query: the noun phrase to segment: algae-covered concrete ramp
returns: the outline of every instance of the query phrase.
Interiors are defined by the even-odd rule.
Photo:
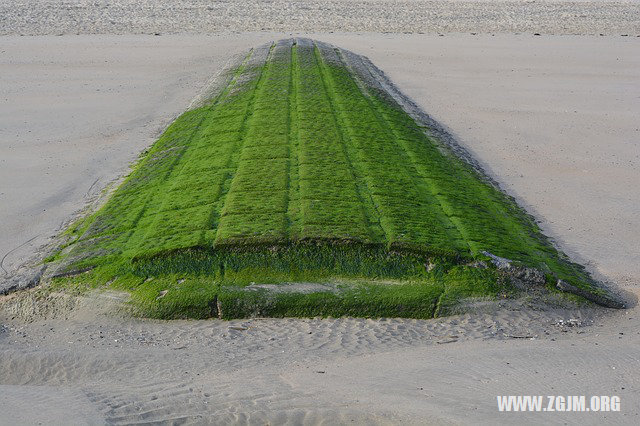
[[[142,158],[133,171],[101,209],[69,229],[66,247],[50,259],[49,276],[73,282],[109,283],[130,290],[149,314],[159,316],[260,315],[393,315],[427,317],[442,314],[462,297],[508,295],[533,285],[540,291],[569,291],[606,305],[618,304],[580,266],[571,262],[544,237],[533,220],[486,177],[472,159],[389,82],[367,59],[335,47],[305,39],[290,39],[253,49],[219,78],[217,83],[195,107],[178,118]],[[245,291],[259,284],[331,281],[333,291],[300,293]],[[68,278],[84,271],[91,274]]]

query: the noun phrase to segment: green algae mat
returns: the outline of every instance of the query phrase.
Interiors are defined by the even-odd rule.
[[[101,208],[74,224],[66,233],[66,241],[59,252],[47,259],[54,287],[106,287],[130,291],[132,305],[141,315],[163,318],[233,318],[251,316],[391,316],[427,318],[453,313],[462,300],[507,298],[522,292],[567,293],[613,307],[619,303],[580,267],[558,251],[540,231],[534,220],[482,173],[477,164],[365,58],[323,43],[297,38],[255,48],[226,71],[198,105],[177,118],[141,158],[132,171]]]

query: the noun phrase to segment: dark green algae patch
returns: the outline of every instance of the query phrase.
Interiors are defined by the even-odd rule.
[[[66,233],[67,243],[48,261],[54,287],[92,288],[105,286],[130,292],[133,309],[141,315],[160,318],[236,318],[250,316],[345,316],[430,318],[453,312],[459,300],[476,297],[491,298],[511,297],[523,291],[560,292],[555,284],[561,280],[564,289],[597,302],[617,301],[579,265],[572,262],[545,237],[530,216],[479,171],[444,142],[432,136],[425,124],[405,111],[400,92],[390,92],[389,80],[366,59],[326,44],[301,39],[281,41],[254,49],[223,76],[222,83],[208,100],[175,120],[99,210],[76,223]],[[522,280],[522,271],[538,270],[538,282]],[[511,260],[509,268],[502,268],[493,256]],[[308,283],[326,283],[323,288]]]

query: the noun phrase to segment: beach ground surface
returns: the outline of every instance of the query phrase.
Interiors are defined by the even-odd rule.
[[[88,422],[179,421],[305,423],[327,422],[416,423],[525,422],[594,423],[603,419],[618,423],[638,424],[640,320],[637,308],[621,311],[540,311],[517,308],[434,321],[366,320],[257,320],[242,322],[156,322],[112,318],[93,307],[113,303],[98,296],[87,301],[61,301],[62,307],[39,313],[27,308],[4,312],[0,333],[3,423],[34,422],[75,416]],[[326,41],[369,57],[405,92],[470,150],[502,187],[528,209],[563,250],[597,276],[624,291],[632,304],[640,282],[640,230],[638,175],[640,46],[635,38],[615,36],[443,35],[334,34],[299,34]],[[0,110],[0,219],[2,267],[12,273],[110,182],[127,172],[127,167],[190,102],[231,55],[288,34],[256,33],[212,36],[97,35],[24,37],[4,36],[0,39]],[[496,394],[619,395],[623,400],[621,413],[582,414],[540,413],[506,415],[497,411]]]
[[[23,0],[18,2],[0,1],[0,35],[11,34],[32,35],[91,34],[217,34],[223,32],[275,31],[280,32],[350,32],[365,31],[381,33],[486,33],[597,34],[635,36],[640,34],[640,0],[595,1],[591,0],[547,0],[541,1],[519,0],[291,0],[287,1],[231,0],[212,2],[197,0],[68,0],[62,3],[45,0]]]

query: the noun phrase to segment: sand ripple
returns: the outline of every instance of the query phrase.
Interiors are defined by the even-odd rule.
[[[166,322],[118,318],[106,313],[110,310],[94,299],[77,303],[71,312],[49,311],[53,316],[26,323],[18,318],[4,320],[0,333],[0,386],[6,396],[0,404],[1,410],[26,422],[35,422],[42,411],[30,409],[35,400],[52,419],[63,419],[71,414],[88,422],[189,424],[194,423],[238,424],[330,424],[355,422],[372,424],[421,423],[425,418],[437,423],[461,420],[454,414],[440,415],[434,400],[424,396],[438,389],[438,404],[448,406],[447,397],[461,404],[477,404],[483,388],[501,377],[502,386],[513,387],[524,378],[541,386],[552,381],[538,377],[536,372],[551,366],[561,347],[570,347],[574,341],[597,337],[603,325],[610,328],[614,323],[602,310],[558,308],[544,311],[510,302],[482,311],[437,320],[369,319],[259,319],[225,322],[219,320]],[[640,366],[635,352],[622,352],[601,346],[623,376],[626,370]],[[565,352],[558,361],[558,369],[584,372],[593,369],[595,360],[575,358]],[[520,364],[524,372],[520,376],[505,374],[505,363]],[[630,322],[625,332],[636,335],[632,344],[638,345],[638,335]],[[618,325],[626,311],[616,313]],[[524,368],[528,359],[532,360],[532,368]],[[492,407],[494,395],[486,401]],[[636,380],[632,374],[623,380]],[[491,416],[491,408],[483,408]]]

